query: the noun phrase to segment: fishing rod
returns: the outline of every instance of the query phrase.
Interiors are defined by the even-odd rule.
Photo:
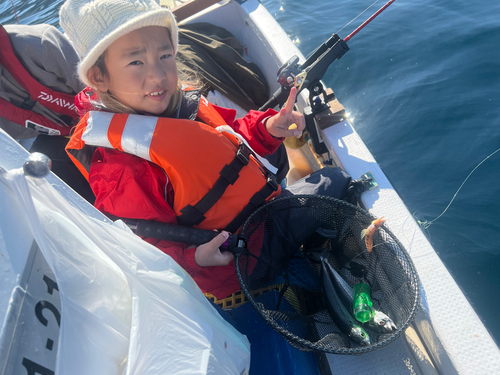
[[[362,24],[357,28],[350,34],[343,40],[346,42],[348,41],[362,29],[375,18],[383,11],[395,1],[396,0],[390,0],[375,13]]]
[[[221,233],[220,232],[197,228],[149,220],[121,218],[108,214],[106,215],[111,221],[122,220],[129,229],[135,234],[142,237],[146,237],[198,246],[209,242]],[[246,241],[244,237],[238,234],[232,234],[220,247],[220,251],[229,251],[234,253],[238,251],[237,248],[246,248]]]
[[[287,61],[278,71],[278,81],[281,86],[263,106],[259,110],[264,111],[277,105],[282,106],[288,97],[289,91],[294,86],[298,88],[298,92],[302,91],[304,88],[308,88],[323,77],[327,69],[332,62],[342,57],[349,49],[346,42],[348,41],[396,0],[390,0],[344,39],[341,39],[335,32],[329,39],[316,49],[306,61],[302,65],[298,64],[299,57],[294,56]]]
[[[15,8],[13,0],[11,0],[12,9],[13,9],[17,23],[18,24],[20,24],[17,13],[16,8]]]
[[[282,107],[288,98],[291,87],[297,87],[298,93],[307,88],[309,92],[309,106],[304,109],[304,114],[306,122],[306,127],[312,140],[314,149],[317,154],[325,153],[328,151],[323,143],[319,141],[319,137],[316,130],[316,125],[314,121],[314,116],[326,109],[329,108],[326,99],[333,99],[332,95],[328,98],[322,83],[320,82],[330,65],[336,60],[340,59],[349,49],[347,42],[396,0],[390,0],[351,33],[346,38],[342,39],[335,33],[325,42],[316,49],[306,60],[303,64],[299,64],[299,59],[296,55],[289,59],[278,71],[278,76],[277,80],[280,84],[280,86],[267,102],[258,111],[263,111],[276,106]]]

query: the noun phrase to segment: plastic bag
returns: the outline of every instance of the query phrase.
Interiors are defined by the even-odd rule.
[[[120,222],[108,224],[84,215],[65,200],[44,180],[26,178],[20,168],[5,175],[23,207],[33,235],[57,280],[62,309],[56,374],[248,374],[250,359],[249,341],[220,316],[187,273],[170,257],[133,234]]]

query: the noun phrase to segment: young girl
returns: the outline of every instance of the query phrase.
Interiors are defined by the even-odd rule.
[[[264,112],[252,111],[242,119],[235,120],[235,111],[211,105],[200,94],[199,90],[182,90],[175,59],[177,48],[177,26],[172,14],[153,0],[67,0],[60,10],[60,24],[73,43],[81,59],[77,69],[80,79],[89,86],[77,96],[76,104],[82,117],[67,147],[68,154],[89,182],[96,197],[95,206],[104,213],[123,218],[152,220],[223,231],[210,242],[197,247],[149,239],[145,239],[174,258],[194,279],[203,291],[223,299],[240,288],[232,263],[233,254],[218,250],[228,237],[228,230],[234,232],[257,207],[279,195],[280,188],[260,159],[275,151],[285,137],[299,136],[305,126],[304,116],[292,110],[297,90],[292,89],[287,103],[279,113],[271,110]],[[338,169],[296,185],[301,193],[310,192],[312,187],[316,193],[340,197],[345,191],[350,178]],[[297,126],[295,130],[288,130],[294,122]],[[339,179],[340,183],[332,183],[332,179]],[[292,194],[286,190],[281,194]]]

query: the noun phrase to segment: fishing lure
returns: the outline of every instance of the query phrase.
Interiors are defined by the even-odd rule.
[[[381,227],[385,221],[382,217],[372,221],[372,222],[368,228],[363,230],[361,233],[361,238],[364,238],[366,247],[369,253],[371,253],[373,246],[373,241],[374,235],[377,229]]]
[[[355,318],[362,323],[366,323],[367,321],[371,320],[372,316],[372,302],[370,296],[370,288],[367,284],[363,283],[357,283],[354,287],[354,297],[353,310]]]

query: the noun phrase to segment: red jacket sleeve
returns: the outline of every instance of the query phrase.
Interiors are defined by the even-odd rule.
[[[261,156],[265,156],[274,153],[283,141],[283,138],[275,138],[265,129],[264,121],[268,118],[278,113],[272,109],[269,109],[265,112],[261,112],[252,110],[243,118],[235,120],[236,112],[235,110],[216,106],[213,106],[224,119],[228,125],[232,127],[236,132],[243,136],[253,150]]]

